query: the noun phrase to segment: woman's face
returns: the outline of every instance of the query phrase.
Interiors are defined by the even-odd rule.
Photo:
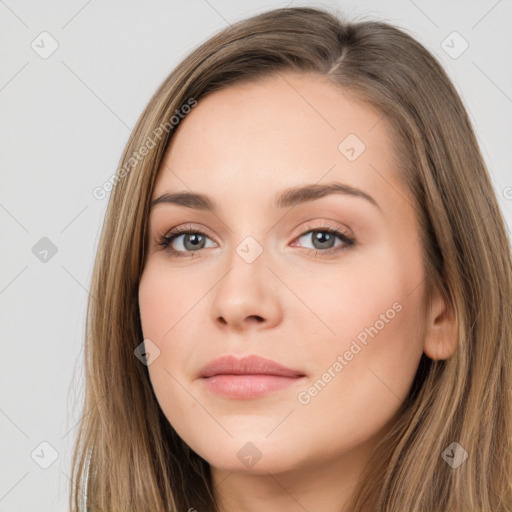
[[[149,373],[160,407],[181,438],[215,468],[242,473],[275,473],[342,461],[359,465],[385,431],[407,395],[424,348],[426,323],[423,314],[424,279],[418,227],[408,194],[397,177],[394,148],[384,117],[349,98],[323,79],[308,75],[286,74],[265,79],[259,83],[234,85],[201,99],[182,122],[166,154],[154,187],[153,200],[167,194],[188,194],[162,200],[151,208],[149,250],[139,289],[139,302],[143,333],[150,356]],[[203,367],[222,355],[259,355],[294,370],[295,377],[226,375],[206,378],[200,376]],[[188,234],[177,234],[166,248],[158,244],[174,228],[186,229]]]

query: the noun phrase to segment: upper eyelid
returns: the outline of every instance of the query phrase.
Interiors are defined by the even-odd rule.
[[[339,226],[330,224],[326,221],[323,225],[313,226],[309,221],[307,225],[296,229],[293,233],[293,241],[313,231],[333,231],[337,235],[346,236],[350,238],[355,237],[351,229],[344,225]],[[218,244],[214,237],[211,236],[206,228],[189,223],[184,225],[178,226],[169,230],[165,233],[161,235],[161,238],[172,238],[174,240],[180,236],[189,233],[199,233],[206,236],[216,243]]]
[[[350,237],[354,236],[351,229],[344,225],[333,225],[329,223],[325,222],[324,224],[317,226],[312,225],[308,223],[308,225],[296,229],[293,234],[294,237],[302,236],[312,231],[318,231],[329,230],[334,231],[338,234],[346,235]]]

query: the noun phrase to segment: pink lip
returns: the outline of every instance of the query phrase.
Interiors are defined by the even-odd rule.
[[[274,361],[254,355],[238,359],[233,356],[223,356],[212,361],[202,369],[199,375],[209,390],[224,397],[233,398],[255,398],[280,389],[290,386],[306,376],[303,372],[288,368]]]
[[[226,356],[222,356],[212,361],[202,369],[199,375],[201,377],[210,377],[221,374],[240,375],[245,375],[249,374],[256,375],[270,375],[288,377],[293,377],[304,376],[303,372],[288,368],[272,360],[255,355],[251,355],[238,359],[230,354]]]

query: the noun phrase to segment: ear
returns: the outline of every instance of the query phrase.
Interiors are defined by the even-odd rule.
[[[439,292],[436,292],[429,311],[427,311],[423,352],[432,360],[443,360],[449,358],[455,351],[457,347],[457,329],[455,315],[452,306],[442,296]]]

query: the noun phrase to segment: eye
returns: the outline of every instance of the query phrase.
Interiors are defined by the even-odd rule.
[[[210,238],[204,233],[196,229],[178,228],[161,237],[159,244],[160,246],[174,254],[180,256],[184,256],[188,253],[192,253],[204,248],[211,247],[213,245],[208,245],[208,241],[212,242]]]
[[[203,232],[190,226],[183,226],[172,230],[165,235],[161,235],[158,243],[164,249],[168,251],[174,256],[192,256],[201,249],[217,246],[209,236]],[[318,255],[327,255],[347,249],[357,244],[355,239],[340,228],[327,227],[318,227],[304,232],[294,239],[299,241],[299,246],[309,242],[313,246],[305,249],[313,250]],[[297,246],[297,242],[293,242],[291,246]],[[340,241],[336,244],[336,240]]]
[[[309,248],[314,250],[316,254],[329,254],[350,248],[356,244],[355,239],[351,236],[344,232],[340,228],[324,227],[320,227],[303,233],[298,239],[300,244],[302,245],[309,242],[313,246]],[[336,245],[336,238],[340,242]],[[296,246],[297,244],[293,242],[292,246]]]

